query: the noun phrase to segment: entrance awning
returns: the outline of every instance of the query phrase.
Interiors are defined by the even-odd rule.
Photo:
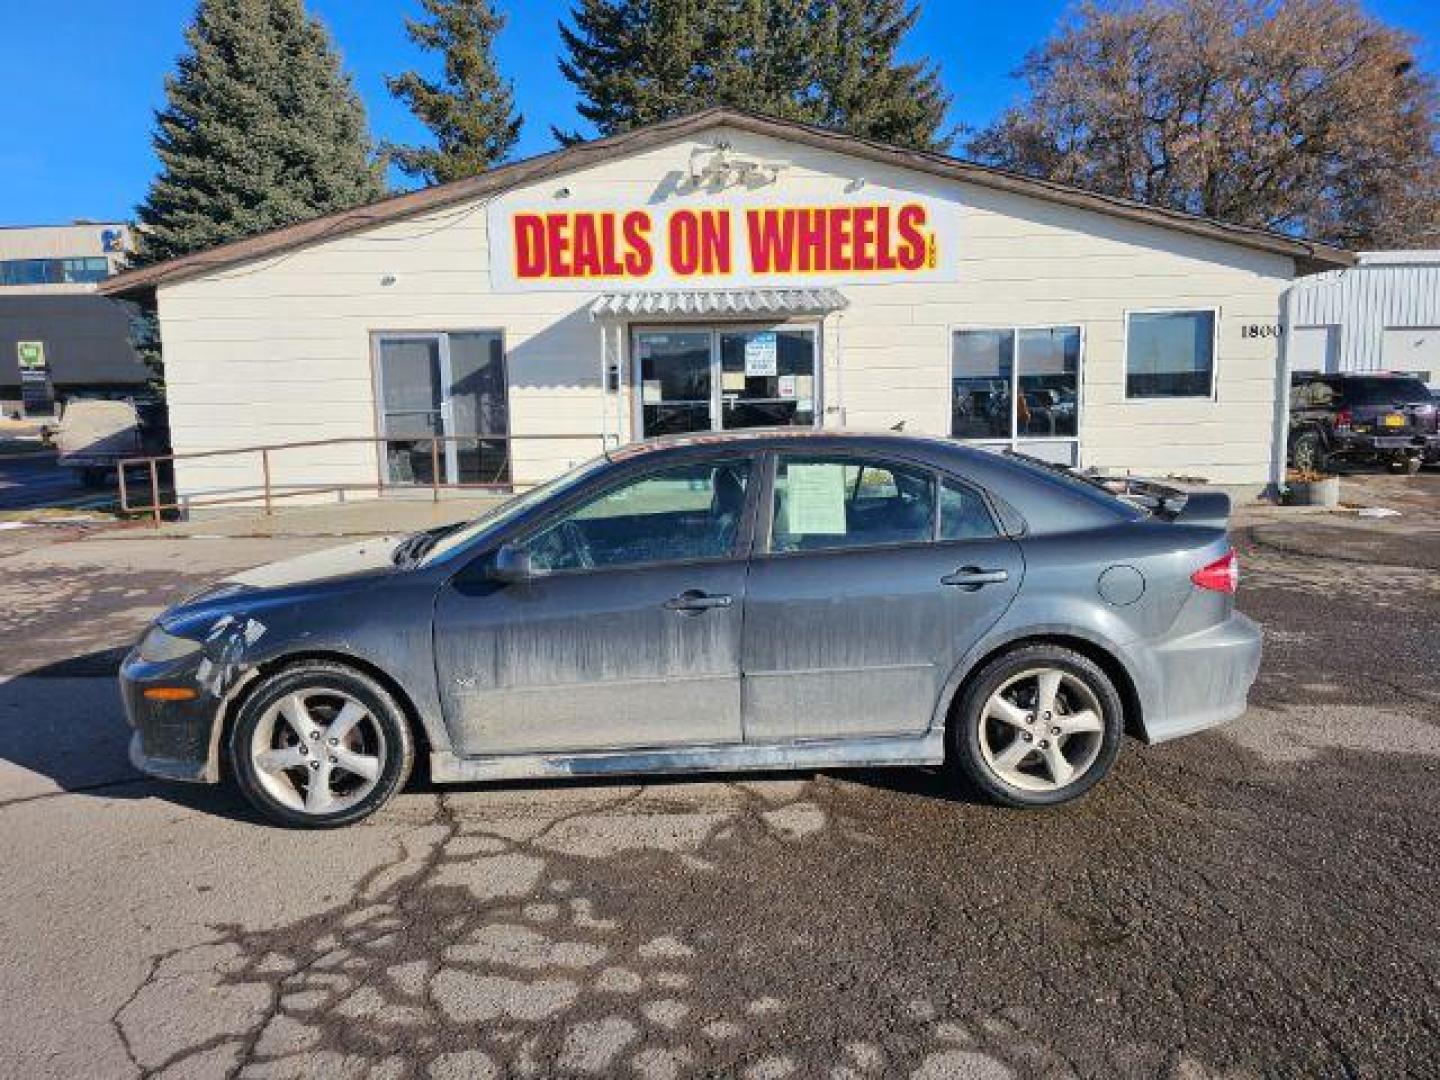
[[[707,290],[660,290],[601,294],[590,304],[590,313],[593,320],[640,318],[658,320],[687,320],[697,318],[764,318],[768,319],[826,315],[849,306],[847,298],[835,288],[763,288]]]

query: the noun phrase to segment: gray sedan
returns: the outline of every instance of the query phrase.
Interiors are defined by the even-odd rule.
[[[592,461],[468,524],[308,555],[241,574],[164,613],[123,663],[121,678],[137,767],[163,779],[215,783],[228,774],[262,813],[289,826],[335,826],[362,819],[393,797],[423,753],[434,782],[855,766],[948,766],[995,802],[1024,807],[1059,804],[1085,793],[1111,769],[1125,733],[1156,743],[1221,723],[1241,714],[1260,659],[1260,630],[1232,605],[1238,569],[1226,532],[1229,500],[1216,493],[1131,499],[1037,463],[930,438],[810,432],[696,436],[628,447]]]

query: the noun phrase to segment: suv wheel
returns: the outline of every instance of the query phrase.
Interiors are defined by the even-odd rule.
[[[1329,456],[1326,451],[1323,439],[1318,432],[1311,430],[1300,432],[1291,442],[1291,462],[1295,469],[1306,472],[1325,472],[1329,463]]]
[[[406,780],[413,764],[414,742],[406,717],[392,695],[376,681],[346,666],[328,662],[303,662],[280,670],[264,679],[243,703],[230,736],[229,757],[241,793],[267,818],[290,827],[325,828],[349,824],[365,818],[387,802]]]
[[[1078,798],[1106,776],[1117,755],[1123,728],[1123,706],[1114,685],[1102,669],[1088,657],[1058,645],[1038,644],[1018,647],[993,660],[971,680],[962,695],[950,729],[951,759],[990,800],[1013,807],[1054,806]]]

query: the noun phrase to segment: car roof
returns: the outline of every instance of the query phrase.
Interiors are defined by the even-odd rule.
[[[651,461],[674,455],[689,457],[695,451],[730,449],[750,452],[801,447],[818,452],[887,454],[925,464],[970,481],[1001,499],[1022,516],[1031,535],[1110,525],[1143,516],[1136,508],[1077,478],[1032,462],[938,436],[888,431],[861,431],[846,429],[774,428],[691,433],[654,438],[609,451],[606,456],[615,464]]]

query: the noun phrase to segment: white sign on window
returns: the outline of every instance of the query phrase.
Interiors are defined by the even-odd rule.
[[[744,350],[745,370],[746,377],[762,377],[775,376],[777,372],[778,343],[776,332],[768,331],[753,334],[747,337]]]
[[[780,376],[778,380],[778,396],[783,399],[790,399],[796,397],[796,377],[792,375],[788,376]]]
[[[787,492],[786,496],[787,530],[791,536],[825,535],[844,535],[846,531],[845,500],[845,468],[841,463],[789,464],[787,471]]]

